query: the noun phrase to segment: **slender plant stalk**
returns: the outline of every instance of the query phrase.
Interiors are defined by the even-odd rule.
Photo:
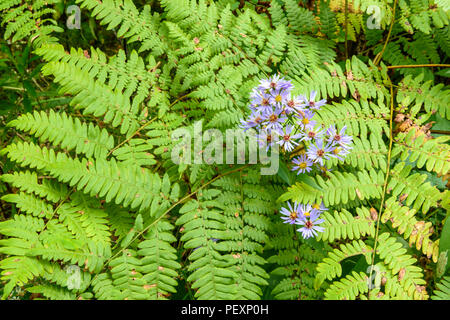
[[[153,121],[157,119],[156,117],[147,122],[139,128],[128,138],[120,143],[109,152],[107,156],[108,157],[116,150],[122,146],[124,144],[128,142],[137,134],[142,130],[148,125],[153,122]]]
[[[381,60],[382,57],[386,48],[387,44],[389,41],[393,27],[395,20],[396,7],[398,0],[395,0],[394,2],[393,11],[393,15],[389,30],[388,35],[385,42],[381,52],[375,57],[374,62],[375,65],[378,65]]]
[[[345,5],[344,3],[345,9],[344,17],[345,19],[345,23],[344,21],[345,27],[345,58],[347,61],[348,57],[348,0],[345,0]]]
[[[450,135],[450,131],[442,130],[430,130],[431,133],[440,134]]]
[[[389,69],[406,68],[411,68],[428,67],[443,67],[447,68],[450,67],[450,64],[419,64],[417,65],[398,65],[390,66],[386,67]]]
[[[388,180],[390,172],[390,165],[392,148],[393,140],[393,119],[394,101],[394,97],[393,86],[390,78],[388,76],[390,87],[390,111],[389,128],[390,132],[389,137],[389,145],[387,161],[387,166],[383,189],[380,206],[378,212],[377,220],[376,224],[375,239],[374,244],[371,264],[370,269],[369,279],[371,279],[375,260],[375,256],[377,247],[379,231],[381,215],[382,215],[386,192]]]

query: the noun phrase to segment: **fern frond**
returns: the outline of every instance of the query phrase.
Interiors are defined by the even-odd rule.
[[[288,188],[288,191],[280,197],[281,201],[293,200],[299,203],[314,203],[323,201],[325,205],[345,204],[358,198],[360,200],[375,198],[380,198],[382,191],[381,189],[384,181],[383,173],[380,170],[378,173],[372,169],[369,171],[359,171],[355,174],[347,172],[343,172],[329,173],[329,179],[325,180],[320,176],[315,176],[315,181],[317,185],[321,190],[312,187],[303,182],[299,182]]]
[[[392,157],[398,156],[403,161],[408,160],[409,162],[413,162],[417,161],[416,166],[419,168],[425,167],[428,171],[433,171],[439,174],[444,174],[450,170],[450,149],[449,144],[445,143],[450,139],[448,136],[442,136],[428,140],[424,134],[419,134],[414,128],[405,133],[399,133],[396,138],[396,143],[392,151]]]
[[[367,277],[366,273],[352,271],[352,273],[343,278],[338,281],[332,283],[329,288],[325,293],[325,299],[330,300],[354,300],[358,295],[366,293],[369,291]]]
[[[158,35],[161,17],[157,14],[151,14],[149,5],[145,6],[140,13],[131,0],[121,0],[117,1],[111,0],[107,0],[100,2],[93,0],[77,0],[76,3],[80,4],[80,8],[85,8],[91,11],[91,15],[99,20],[102,25],[106,25],[106,29],[109,30],[119,27],[117,31],[117,36],[128,38],[130,42],[138,41],[142,43],[139,51],[149,50],[157,56],[162,54],[166,51],[167,46]]]
[[[348,94],[355,99],[367,100],[368,98],[376,99],[381,106],[389,95],[385,86],[376,85],[387,79],[387,68],[381,63],[381,71],[374,65],[372,61],[369,61],[368,65],[364,63],[355,56],[350,60],[346,60],[345,72],[341,66],[335,63],[325,62],[326,70],[322,66],[309,68],[308,72],[303,74],[301,78],[295,77],[297,81],[300,92],[304,92],[318,91],[318,96],[331,98],[336,97],[346,97]]]
[[[100,49],[91,48],[90,53],[86,50],[70,48],[70,54],[65,51],[63,46],[58,44],[49,44],[38,48],[35,52],[48,62],[63,62],[75,66],[88,73],[93,78],[102,83],[106,84],[113,90],[118,90],[128,97],[132,97],[132,110],[139,110],[140,104],[146,99],[150,100],[148,106],[154,106],[158,103],[157,99],[156,84],[159,71],[154,58],[150,55],[150,62],[146,65],[143,60],[136,51],[132,51],[127,59],[124,50],[119,50],[117,54],[111,57],[107,57]]]
[[[280,222],[273,225],[270,239],[268,243],[268,249],[274,249],[276,253],[268,258],[268,263],[273,263],[277,266],[270,272],[274,276],[283,277],[271,291],[275,298],[283,300],[288,299],[319,299],[323,297],[323,288],[316,290],[314,287],[314,280],[317,273],[314,266],[324,258],[327,250],[329,250],[328,245],[321,248],[314,248],[309,245],[300,242],[294,228],[287,228],[286,224]]]
[[[402,162],[398,162],[390,172],[390,178],[387,187],[388,193],[395,197],[403,194],[407,196],[405,203],[408,206],[412,205],[414,209],[419,210],[420,208],[424,214],[432,207],[436,206],[442,199],[443,195],[437,188],[426,181],[428,175],[417,173],[410,174],[412,167]]]
[[[399,88],[396,101],[401,102],[407,97],[411,103],[414,103],[411,109],[419,110],[423,107],[426,112],[438,112],[443,118],[450,119],[450,112],[448,106],[450,103],[450,95],[449,93],[450,89],[446,88],[443,83],[433,86],[432,85],[432,80],[423,81],[423,73],[413,79],[411,75],[406,76],[402,81]]]
[[[325,228],[324,232],[319,234],[317,239],[331,242],[337,239],[349,239],[351,240],[360,238],[365,235],[374,236],[375,232],[375,222],[371,215],[370,211],[364,207],[356,208],[357,216],[353,216],[350,212],[344,209],[340,212],[336,211],[332,214],[331,212],[325,212],[321,215],[321,219],[324,219],[323,227]]]
[[[12,203],[15,203],[18,208],[25,212],[37,217],[41,217],[50,218],[54,215],[54,211],[52,206],[45,201],[39,198],[29,194],[22,192],[18,194],[9,194],[2,197],[1,196],[1,200]]]
[[[209,199],[216,196],[221,191],[212,189],[202,191],[200,195],[200,201],[192,200],[185,204],[180,210],[182,216],[178,218],[176,224],[184,227],[183,234],[181,240],[185,242],[184,247],[189,249],[193,249],[189,256],[190,264],[187,270],[191,272],[187,280],[193,282],[192,288],[196,289],[195,296],[199,299],[232,299],[237,290],[233,284],[238,275],[237,273],[229,268],[233,263],[231,255],[222,255],[220,252],[220,240],[224,240],[228,238],[223,221],[223,216],[219,214],[218,210],[214,208],[217,204]]]
[[[76,294],[73,293],[61,287],[49,284],[41,284],[27,289],[28,292],[33,293],[38,293],[51,300],[76,300]]]
[[[16,285],[25,285],[29,281],[38,276],[42,274],[43,270],[43,266],[38,259],[32,257],[20,256],[11,256],[0,261],[0,268],[3,269],[1,279],[4,281],[8,281],[4,287],[2,299],[6,299],[12,291]]]
[[[148,284],[144,287],[148,292],[151,299],[161,299],[166,298],[172,293],[176,292],[177,281],[175,280],[178,275],[176,271],[182,267],[177,261],[176,249],[170,245],[177,240],[170,231],[174,228],[168,221],[161,220],[151,227],[145,237],[147,239],[139,243],[138,247],[139,249],[138,254],[143,257],[141,260],[141,265],[139,269],[143,274],[143,280]]]
[[[143,168],[126,166],[113,160],[109,161],[99,160],[94,163],[85,159],[80,160],[71,158],[62,153],[55,154],[54,149],[41,148],[35,145],[26,143],[11,144],[3,151],[13,160],[23,165],[44,170],[62,182],[68,183],[72,186],[76,186],[86,194],[94,196],[105,197],[106,203],[114,199],[116,204],[122,204],[127,207],[138,208],[141,212],[151,208],[151,214],[168,207],[171,200],[175,195],[170,193],[170,182],[166,175],[162,182],[160,177]],[[165,198],[160,198],[160,191],[169,195]]]
[[[55,75],[54,82],[61,84],[60,92],[68,93],[74,96],[71,102],[72,105],[82,109],[85,115],[93,115],[97,117],[103,116],[105,122],[110,123],[114,127],[120,126],[120,132],[123,134],[130,134],[136,131],[139,126],[139,121],[137,111],[133,109],[129,98],[117,89],[113,91],[110,87],[91,77],[88,72],[82,70],[74,65],[63,62],[50,62],[41,69],[44,75]]]
[[[47,43],[55,43],[58,39],[51,34],[54,32],[63,32],[62,28],[58,27],[56,21],[48,16],[55,14],[56,10],[51,7],[59,1],[55,0],[50,0],[46,1],[42,0],[37,0],[33,1],[27,0],[25,2],[13,0],[5,0],[0,6],[0,13],[2,13],[1,26],[6,25],[4,36],[5,39],[10,39],[14,42],[27,38],[31,38],[31,42],[37,47]]]
[[[398,202],[396,197],[391,197],[386,202],[386,208],[381,216],[381,220],[384,224],[388,221],[392,222],[392,227],[397,229],[399,234],[409,241],[409,246],[415,246],[417,250],[420,250],[436,263],[438,259],[439,251],[439,241],[433,241],[429,238],[432,235],[433,229],[431,222],[419,221],[415,218],[416,210],[411,209],[407,206],[403,206]]]
[[[426,285],[421,268],[413,265],[417,260],[408,254],[406,254],[406,250],[395,238],[390,237],[388,233],[384,233],[379,236],[378,241],[377,253],[380,258],[384,260],[384,264],[390,269],[393,275],[398,274],[398,281],[410,298],[419,299],[423,300],[428,299],[428,295],[423,285]]]
[[[367,245],[361,240],[355,240],[350,243],[340,245],[339,249],[336,248],[329,252],[327,257],[322,260],[317,266],[317,273],[315,281],[315,287],[319,288],[326,279],[332,280],[336,277],[340,277],[342,273],[341,261],[352,256],[359,255],[363,255],[365,258],[367,263],[371,264],[373,248]]]
[[[450,277],[444,277],[436,286],[437,289],[433,292],[433,296],[430,298],[433,300],[449,300],[450,298]]]
[[[131,139],[128,143],[113,151],[113,156],[115,156],[117,160],[121,161],[122,164],[127,165],[136,166],[134,167],[150,166],[156,164],[156,161],[154,157],[149,151],[152,150],[153,146],[145,140],[135,138],[137,139]]]
[[[22,190],[28,193],[33,193],[38,196],[42,198],[46,198],[50,201],[55,203],[65,198],[68,194],[68,190],[66,186],[55,181],[50,179],[44,178],[41,179],[36,172],[24,171],[16,172],[10,174],[4,174],[0,176],[0,180],[8,183],[13,186]],[[41,183],[38,181],[41,180]]]
[[[63,112],[55,113],[52,109],[48,114],[42,111],[41,112],[27,113],[8,123],[8,126],[13,126],[18,129],[34,135],[42,141],[48,141],[56,145],[60,145],[61,149],[75,150],[76,153],[84,153],[86,157],[105,158],[108,153],[114,146],[114,139],[105,129],[101,129],[91,123],[87,124]]]

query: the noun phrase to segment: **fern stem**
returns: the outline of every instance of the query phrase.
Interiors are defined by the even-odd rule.
[[[68,200],[74,191],[74,189],[72,189],[63,200],[59,202],[57,206],[53,211],[53,213],[51,217],[49,218],[48,219],[44,226],[43,230],[47,227],[48,223],[52,220],[54,216],[62,205]]]
[[[450,64],[419,64],[417,65],[401,65],[387,66],[388,69],[406,68],[412,68],[429,67],[443,67],[445,68],[450,67]]]
[[[348,0],[345,0],[345,5],[344,3],[345,9],[344,17],[345,19],[345,23],[344,21],[345,27],[345,60],[349,59],[348,58]]]
[[[21,91],[25,91],[25,89],[23,88],[17,87],[5,86],[0,87],[5,90]]]
[[[393,15],[389,30],[388,35],[381,52],[377,54],[377,55],[374,60],[374,64],[376,65],[380,62],[390,38],[393,27],[395,20],[396,7],[398,0],[395,0],[394,2],[393,11]]]
[[[120,143],[110,151],[107,155],[108,158],[113,152],[119,148],[124,144],[128,142],[137,134],[148,125],[153,122],[153,121],[157,119],[156,117],[148,121],[134,132],[130,137]]]
[[[394,96],[393,87],[391,79],[387,76],[389,80],[390,90],[390,111],[389,128],[390,132],[389,139],[389,146],[387,160],[387,166],[383,189],[380,206],[378,212],[376,227],[374,244],[370,270],[369,279],[371,279],[374,266],[375,258],[377,247],[379,233],[380,221],[381,217],[386,193],[387,185],[390,172],[390,166],[391,156],[393,141],[393,120],[394,100]],[[370,293],[370,287],[369,289],[369,295]]]
[[[430,130],[431,133],[442,134],[446,135],[450,135],[450,131],[442,130]]]

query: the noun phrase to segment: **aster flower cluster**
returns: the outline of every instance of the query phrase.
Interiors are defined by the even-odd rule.
[[[245,130],[252,128],[256,130],[259,144],[267,146],[267,149],[276,143],[281,146],[282,150],[285,154],[294,153],[289,158],[292,162],[292,170],[299,174],[304,174],[316,170],[323,172],[331,171],[325,166],[325,161],[334,158],[343,161],[346,155],[350,152],[353,137],[345,134],[346,125],[339,131],[334,124],[326,129],[314,120],[315,113],[327,103],[325,99],[315,101],[317,93],[313,91],[308,95],[299,95],[295,96],[291,93],[293,86],[291,82],[275,75],[267,79],[261,80],[259,85],[253,89],[249,108],[252,112],[247,119],[241,121],[241,127]],[[305,238],[316,235],[316,231],[323,232],[322,228],[317,226],[323,220],[318,218],[324,209],[313,209],[308,217],[292,219],[293,223],[303,224],[305,226],[299,230]],[[287,212],[297,212],[298,207],[294,204],[294,208],[282,208]]]
[[[281,208],[281,214],[284,215],[280,218],[286,223],[299,225],[303,226],[296,230],[301,233],[304,239],[307,239],[311,237],[317,236],[317,232],[323,232],[325,228],[319,225],[325,221],[319,218],[321,213],[326,210],[329,210],[321,202],[320,206],[318,203],[312,204],[299,204],[298,205],[296,201],[292,206],[290,202],[287,202],[288,208]]]
[[[285,153],[293,152],[301,142],[305,147],[300,154],[292,159],[293,165],[292,170],[297,172],[297,174],[309,172],[315,167],[319,170],[327,171],[324,162],[331,158],[336,158],[342,162],[351,149],[352,137],[345,134],[346,125],[339,132],[334,125],[324,129],[313,120],[315,112],[327,103],[325,99],[315,101],[316,92],[312,91],[308,97],[304,95],[293,96],[291,92],[293,88],[292,83],[276,75],[268,79],[261,80],[259,85],[252,90],[250,106],[251,113],[246,120],[241,120],[241,127],[245,130],[252,128],[257,131],[258,140],[261,145],[266,144],[268,148],[274,144],[279,144]]]

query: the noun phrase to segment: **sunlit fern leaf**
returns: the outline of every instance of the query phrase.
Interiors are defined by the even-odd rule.
[[[400,159],[404,161],[408,159],[408,161],[413,162],[417,161],[416,166],[419,168],[425,167],[429,171],[433,171],[439,174],[444,174],[450,170],[450,163],[448,160],[450,157],[450,149],[449,144],[445,143],[450,139],[448,136],[442,136],[428,140],[424,133],[416,137],[417,131],[412,129],[407,133],[400,133],[396,139],[397,144],[393,147],[392,154],[393,157],[400,155]]]
[[[383,213],[381,219],[383,223],[391,222],[393,227],[397,229],[399,234],[409,241],[409,245],[414,247],[418,250],[420,250],[435,262],[437,262],[439,253],[439,240],[435,241],[430,239],[433,233],[433,227],[431,222],[420,221],[415,218],[416,210],[402,205],[402,203],[398,201],[396,197],[391,197],[386,202],[386,208]]]
[[[367,208],[364,207],[360,208],[356,208],[357,215],[353,216],[350,212],[344,209],[339,212],[335,210],[333,214],[330,212],[324,212],[320,217],[325,220],[323,226],[325,229],[323,233],[319,233],[318,239],[325,240],[331,242],[337,239],[345,239],[347,238],[351,240],[359,238],[366,235],[374,236],[375,232],[375,222],[371,215],[370,211]]]
[[[113,148],[114,144],[114,140],[112,136],[108,134],[105,129],[101,130],[98,126],[96,126],[91,123],[88,124],[63,112],[55,113],[52,109],[48,114],[42,111],[41,112],[27,113],[10,122],[7,126],[12,126],[35,136],[43,142],[48,141],[56,145],[60,145],[61,149],[73,150],[77,153],[84,153],[86,157],[105,158],[109,150]]]
[[[433,296],[430,298],[433,300],[449,300],[450,298],[450,277],[445,277],[436,285],[437,289],[433,292]]]

